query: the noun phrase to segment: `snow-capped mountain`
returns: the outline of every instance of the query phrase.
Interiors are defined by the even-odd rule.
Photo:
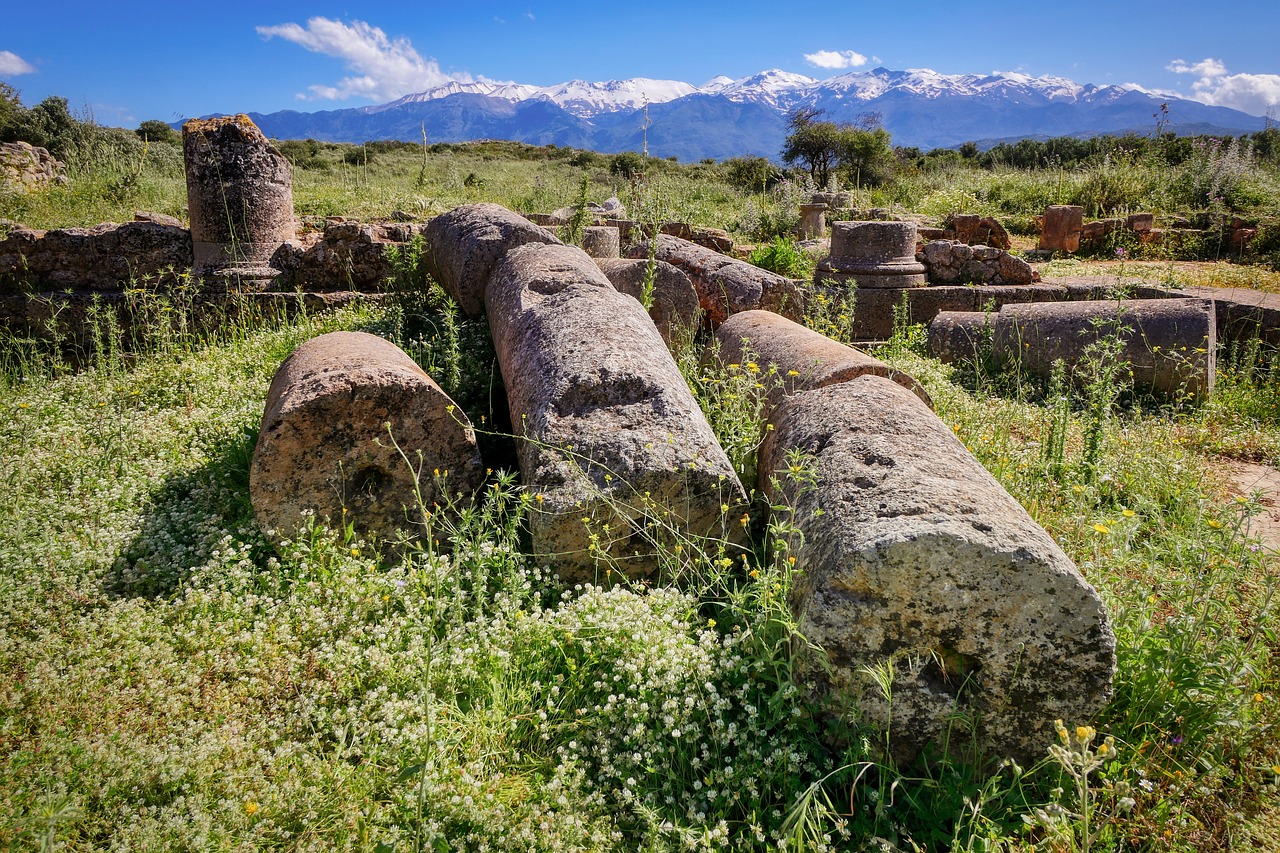
[[[949,76],[929,69],[892,70],[877,68],[818,79],[776,68],[738,79],[718,75],[698,87],[681,81],[643,78],[597,82],[577,80],[549,86],[482,80],[450,83],[379,105],[309,114],[290,111],[252,116],[268,136],[358,142],[376,139],[419,140],[424,126],[430,140],[452,142],[480,138],[505,138],[537,144],[552,143],[605,151],[638,150],[646,142],[652,154],[689,159],[754,155],[776,158],[785,136],[787,113],[797,107],[820,109],[834,121],[852,121],[871,112],[879,115],[895,144],[929,149],[973,141],[1151,131],[1161,103],[1169,104],[1169,130],[1233,133],[1262,129],[1263,119],[1234,110],[1171,97],[1130,85],[1101,87],[1052,76],[1036,77],[1011,71]],[[634,116],[642,108],[650,112],[647,126]]]

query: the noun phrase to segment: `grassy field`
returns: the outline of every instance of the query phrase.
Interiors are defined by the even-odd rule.
[[[521,517],[534,499],[498,464],[476,507],[451,528],[452,551],[425,548],[393,561],[379,544],[320,527],[276,551],[256,528],[248,500],[247,471],[268,384],[277,365],[300,341],[337,328],[371,331],[397,342],[434,370],[493,363],[484,328],[463,322],[461,356],[436,335],[442,303],[407,295],[396,303],[280,322],[154,333],[134,355],[106,345],[95,362],[73,371],[54,354],[4,339],[0,429],[0,850],[916,850],[1015,851],[1280,849],[1280,644],[1276,616],[1280,556],[1248,534],[1259,496],[1237,493],[1221,467],[1225,459],[1280,465],[1280,355],[1245,345],[1220,352],[1217,393],[1202,407],[1135,396],[1104,363],[1083,390],[1058,395],[1021,377],[954,370],[922,356],[918,329],[902,328],[877,354],[920,379],[956,435],[1068,552],[1109,605],[1119,646],[1115,699],[1093,720],[1064,720],[1064,747],[1031,766],[970,766],[957,759],[894,765],[852,716],[850,746],[838,752],[822,745],[813,709],[790,681],[785,526],[760,529],[751,559],[728,572],[695,543],[672,557],[692,579],[685,588],[565,587],[522,552]],[[420,216],[477,198],[541,210],[572,202],[585,175],[592,197],[617,193],[635,213],[730,227],[777,202],[731,187],[714,165],[658,166],[633,186],[597,155],[526,159],[480,146],[428,156],[428,178],[412,147],[347,164],[342,148],[318,151],[332,166],[297,170],[296,204],[301,215]],[[44,196],[1,200],[0,215],[47,227],[129,217],[136,206],[181,214],[181,176],[148,172],[112,198],[112,174],[85,177]],[[678,359],[727,447],[744,457],[759,439],[754,379],[705,367],[696,341]],[[1150,273],[1274,288],[1275,273],[1240,265],[1185,266],[1159,258]],[[490,371],[462,369],[451,391],[477,422]],[[1069,261],[1054,268],[1080,275],[1095,262]],[[486,438],[500,459],[504,437]]]

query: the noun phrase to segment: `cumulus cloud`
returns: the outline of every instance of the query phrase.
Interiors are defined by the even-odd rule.
[[[0,54],[0,76],[15,76],[37,72],[36,68],[19,56],[11,51],[3,50]]]
[[[304,27],[296,23],[257,27],[257,32],[265,38],[278,37],[297,44],[309,51],[343,60],[353,75],[343,78],[334,85],[317,84],[309,87],[309,93],[300,93],[298,97],[304,99],[342,100],[354,97],[385,101],[454,81],[471,82],[468,75],[452,75],[442,72],[436,60],[422,57],[405,37],[390,39],[382,29],[358,20],[347,23],[322,17],[311,17]]]
[[[859,67],[866,64],[868,60],[866,56],[851,50],[841,51],[833,51],[821,50],[814,53],[804,54],[804,59],[810,64],[817,67],[828,69],[841,69]]]
[[[1192,75],[1196,78],[1192,85],[1192,98],[1211,105],[1229,107],[1255,115],[1264,115],[1269,108],[1280,106],[1280,75],[1266,74],[1229,73],[1224,63],[1219,59],[1207,58],[1195,63],[1190,63],[1180,59],[1175,60],[1165,67],[1174,73]]]

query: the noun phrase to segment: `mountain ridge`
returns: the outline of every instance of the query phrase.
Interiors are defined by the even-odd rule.
[[[452,82],[376,105],[308,113],[291,110],[249,114],[268,136],[358,143],[378,139],[420,140],[424,128],[432,142],[458,142],[489,138],[588,148],[608,153],[638,149],[645,141],[654,156],[694,159],[755,155],[776,159],[786,133],[787,113],[798,107],[823,110],[832,121],[852,121],[871,112],[879,115],[895,144],[922,148],[953,147],[967,141],[1130,132],[1134,127],[1154,126],[1162,104],[1168,106],[1167,130],[1190,129],[1235,134],[1263,129],[1264,119],[1235,110],[1148,91],[1136,86],[1099,86],[1052,76],[1033,77],[1016,72],[950,75],[926,69],[891,70],[881,67],[819,79],[774,68],[734,80],[720,75],[699,86],[673,80],[638,78],[597,82],[574,80],[549,86],[490,81]]]

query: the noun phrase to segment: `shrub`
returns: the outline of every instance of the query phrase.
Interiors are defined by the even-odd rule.
[[[628,151],[615,154],[611,159],[609,165],[610,174],[622,177],[628,180],[641,176],[645,170],[645,160],[638,152]]]
[[[749,256],[750,263],[761,268],[792,278],[807,278],[813,274],[814,260],[791,239],[778,235],[768,244],[757,247]]]
[[[737,157],[726,160],[723,164],[727,183],[745,191],[761,191],[771,188],[782,176],[775,166],[764,157]]]

